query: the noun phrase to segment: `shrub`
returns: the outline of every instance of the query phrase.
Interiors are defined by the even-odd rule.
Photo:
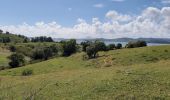
[[[23,55],[19,53],[15,53],[13,54],[10,56],[9,57],[10,61],[11,60],[9,63],[10,67],[13,68],[19,67],[24,65],[25,64],[25,60]]]
[[[76,40],[74,39],[72,39],[68,41],[62,41],[63,51],[63,56],[69,56],[74,53],[75,53],[77,49],[76,46]]]
[[[89,58],[96,58],[96,54],[98,53],[98,49],[97,49],[95,44],[93,44],[91,45],[86,48],[86,52]]]
[[[11,52],[15,52],[16,51],[16,47],[12,45],[9,47],[9,49]]]
[[[112,50],[116,48],[116,45],[114,44],[109,44],[107,47],[108,50]]]
[[[99,51],[106,51],[107,49],[107,48],[104,42],[97,40],[96,40],[94,44],[95,44],[96,49]]]
[[[122,44],[120,43],[119,43],[116,45],[116,49],[121,49],[122,48]]]
[[[30,69],[26,69],[22,71],[22,76],[29,76],[33,74],[33,70]]]
[[[139,40],[137,41],[132,41],[128,42],[128,45],[127,43],[126,48],[132,48],[143,47],[147,46],[147,43],[144,41]]]
[[[84,51],[86,51],[86,47],[89,46],[91,46],[89,45],[93,43],[90,41],[84,41],[86,42],[81,42],[82,47],[82,51],[86,52]]]
[[[41,49],[37,49],[33,51],[31,58],[35,60],[42,59],[44,58],[44,51]]]

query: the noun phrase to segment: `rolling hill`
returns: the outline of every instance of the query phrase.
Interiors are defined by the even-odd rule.
[[[5,99],[28,100],[32,99],[41,100],[52,100],[56,99],[61,100],[65,99],[74,100],[111,100],[115,99],[119,100],[126,99],[136,99],[140,100],[148,99],[159,100],[170,99],[170,45],[164,46],[146,47],[142,48],[130,49],[115,50],[107,52],[100,52],[98,59],[84,60],[82,58],[83,53],[78,53],[73,55],[69,57],[60,57],[56,58],[46,61],[14,69],[5,70],[0,72],[0,99]],[[22,76],[22,71],[26,69],[33,70],[33,75],[29,76]]]

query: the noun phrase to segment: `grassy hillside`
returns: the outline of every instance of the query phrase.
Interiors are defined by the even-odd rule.
[[[12,34],[0,34],[0,40],[2,38],[9,37],[11,41],[11,42],[16,43],[22,43],[24,41],[24,37],[19,37],[18,35]]]
[[[106,52],[100,52],[98,59],[93,59],[85,61],[82,58],[83,53],[76,54],[70,57],[65,58],[61,57],[50,60],[43,62],[38,63],[19,68],[1,71],[0,74],[0,99],[14,99],[18,100],[29,99],[34,98],[32,99],[45,100],[58,99],[84,100],[93,99],[100,100],[127,99],[142,99],[140,100],[149,99],[157,100],[164,99],[170,99],[170,46],[159,46],[155,47],[149,47],[133,49],[125,49]],[[25,77],[21,75],[22,71],[26,69],[30,69],[33,70],[33,75]]]
[[[4,46],[1,46],[0,49],[0,68],[3,66],[8,66],[8,59],[7,58],[10,54],[10,52],[4,48],[1,48]]]

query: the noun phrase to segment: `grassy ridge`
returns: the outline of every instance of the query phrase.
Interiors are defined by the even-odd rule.
[[[170,51],[170,46],[158,46],[156,47],[149,47],[133,49],[125,49],[113,51],[105,52],[100,52],[100,57],[86,61],[82,60],[83,53],[79,53],[74,55],[70,57],[65,58],[61,57],[50,60],[43,62],[38,63],[19,68],[2,71],[0,73],[0,99],[11,99],[15,98],[17,100],[29,99],[32,98],[40,100],[49,99],[62,99],[81,100],[94,99],[98,100],[129,99],[142,99],[140,100],[149,99],[170,99]],[[21,76],[22,71],[26,69],[32,69],[34,73],[32,76],[26,77]]]

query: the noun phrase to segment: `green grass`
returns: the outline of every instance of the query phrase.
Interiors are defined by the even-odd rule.
[[[10,52],[5,49],[0,47],[0,67],[4,66],[4,67],[8,66],[9,59],[8,61],[7,57],[10,55]]]
[[[4,99],[25,100],[29,99],[44,100],[93,100],[115,100],[113,99],[122,100],[128,100],[126,99],[135,100],[143,100],[147,99],[156,100],[161,100],[170,99],[170,50],[170,46],[159,46],[155,47],[149,47],[133,49],[125,49],[106,52],[100,52],[100,58],[83,61],[82,58],[83,53],[79,53],[67,58],[61,57],[31,65],[28,65],[24,67],[14,69],[6,70],[0,72],[0,99]],[[27,69],[33,71],[33,75],[29,76],[22,76],[22,72]]]

